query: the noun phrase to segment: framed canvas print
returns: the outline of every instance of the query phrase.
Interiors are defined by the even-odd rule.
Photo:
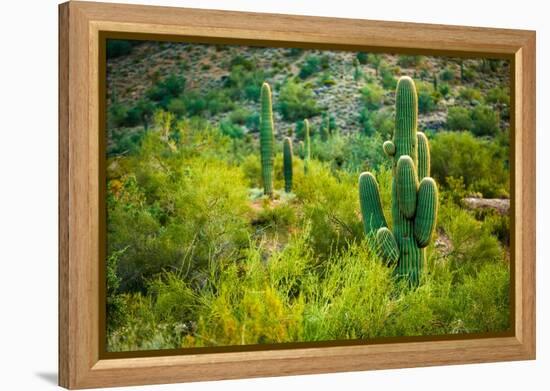
[[[528,31],[80,2],[60,4],[60,106],[59,379],[64,388],[84,388],[529,359],[535,359],[535,32]]]

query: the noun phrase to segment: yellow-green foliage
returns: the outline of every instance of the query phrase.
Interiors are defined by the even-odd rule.
[[[361,222],[357,219],[358,201],[354,194],[356,183],[354,175],[343,173],[337,177],[333,175],[330,169],[325,165],[312,160],[309,166],[308,175],[303,175],[299,170],[295,177],[295,184],[296,202],[300,203],[303,215],[311,221],[310,243],[320,256],[325,257],[333,251],[346,247],[348,242],[360,239],[362,235]]]
[[[167,102],[156,101],[131,126],[143,123],[143,128],[110,128],[107,169],[108,245],[107,271],[108,349],[112,351],[310,341],[504,331],[509,328],[509,268],[506,248],[509,230],[509,216],[467,211],[459,201],[473,190],[488,195],[507,195],[507,133],[490,140],[476,138],[468,134],[439,132],[432,138],[432,173],[442,184],[440,213],[433,243],[426,248],[426,269],[417,288],[396,279],[390,265],[380,260],[363,234],[357,190],[357,175],[364,170],[372,171],[378,181],[383,212],[391,230],[392,173],[381,146],[394,124],[388,85],[395,85],[394,70],[387,64],[379,69],[369,54],[368,66],[372,69],[359,84],[367,110],[362,121],[366,131],[347,134],[344,127],[323,140],[319,133],[319,109],[312,89],[313,77],[304,82],[290,77],[275,91],[277,116],[283,125],[275,134],[276,142],[273,147],[273,197],[263,197],[257,102],[266,72],[258,71],[242,57],[232,65],[227,87],[204,94],[185,89]],[[304,172],[305,144],[300,158],[293,159],[292,193],[284,193],[283,158],[280,137],[287,127],[284,118],[302,122],[309,117],[312,123],[307,176]],[[437,109],[437,91],[430,87],[425,97],[427,108]],[[303,133],[295,132],[293,143],[304,138]],[[463,149],[475,152],[464,161]],[[505,105],[499,94],[493,104]],[[338,125],[344,119],[334,112]],[[218,113],[219,124],[209,116]],[[244,83],[253,76],[257,83]]]
[[[245,258],[237,262],[224,259],[210,263],[204,285],[191,291],[188,285],[170,273],[152,283],[155,294],[147,296],[136,294],[123,296],[128,308],[128,324],[110,335],[109,344],[111,350],[131,350],[157,348],[218,346],[249,344],[312,341],[399,336],[434,335],[464,332],[470,333],[507,330],[509,326],[509,270],[506,262],[496,261],[483,263],[476,274],[465,273],[448,259],[428,259],[427,271],[420,286],[414,290],[404,280],[396,281],[391,269],[363,244],[351,245],[343,254],[330,256],[325,268],[318,268],[314,250],[307,244],[308,229],[306,225],[302,235],[292,237],[285,248],[273,252],[265,259],[264,243],[245,252]]]
[[[108,198],[108,240],[109,252],[127,248],[120,257],[118,269],[121,276],[121,288],[134,290],[143,288],[143,276],[148,276],[167,268],[180,268],[192,270],[207,263],[212,256],[218,256],[235,251],[247,244],[249,206],[247,200],[248,187],[240,169],[208,156],[192,156],[196,153],[191,147],[188,152],[181,150],[175,151],[155,133],[150,133],[145,141],[140,155],[132,158],[120,158],[110,164],[118,170],[116,178],[111,177],[109,185],[116,188]],[[209,142],[206,132],[199,142]],[[213,138],[212,143],[218,142]]]
[[[446,253],[428,245],[426,271],[418,288],[414,289],[394,277],[391,269],[370,251],[372,247],[364,242],[356,192],[356,175],[311,158],[308,174],[304,175],[302,159],[296,159],[292,198],[276,192],[274,199],[249,200],[250,189],[259,185],[260,160],[255,149],[235,164],[230,140],[201,121],[182,121],[171,131],[179,137],[166,139],[158,132],[147,133],[139,149],[139,154],[109,160],[108,231],[108,249],[112,259],[110,302],[123,309],[110,324],[107,349],[114,351],[308,341],[395,336],[432,335],[462,332],[502,331],[509,327],[509,270],[504,251],[493,232],[502,224],[494,218],[479,222],[474,214],[460,208],[451,193],[443,192],[439,228],[453,245]],[[390,222],[391,170],[382,166],[375,172],[386,219]],[[282,156],[279,151],[275,160],[275,189],[283,189]]]

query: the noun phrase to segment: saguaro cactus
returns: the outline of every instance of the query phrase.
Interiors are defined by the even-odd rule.
[[[380,255],[388,262],[397,262],[396,270],[397,274],[408,278],[412,285],[417,285],[425,262],[425,248],[429,243],[436,225],[438,205],[438,193],[436,183],[430,176],[430,160],[428,140],[424,134],[417,131],[418,102],[414,81],[408,77],[401,77],[398,83],[396,94],[396,116],[393,140],[384,142],[383,150],[393,161],[392,202],[392,216],[393,224],[392,231],[389,230],[382,209],[378,185],[373,175],[366,171],[359,176],[359,196],[364,227],[366,234],[373,237]]]
[[[260,147],[262,171],[262,178],[264,190],[264,194],[271,197],[273,194],[273,154],[274,132],[274,128],[272,108],[271,90],[268,83],[264,82],[261,89],[261,105],[260,128]]]
[[[320,134],[322,141],[327,141],[330,135],[330,116],[326,113],[325,113],[322,118],[322,122],[320,126]]]
[[[307,174],[309,167],[309,163],[311,156],[311,152],[310,131],[309,122],[306,118],[304,121],[304,158],[303,156],[304,164],[304,172]]]
[[[285,185],[285,192],[290,193],[292,190],[293,168],[293,155],[292,142],[290,138],[286,137],[283,142],[283,169]]]
[[[305,145],[303,141],[300,141],[298,144],[298,156],[302,159],[306,158],[305,157]]]

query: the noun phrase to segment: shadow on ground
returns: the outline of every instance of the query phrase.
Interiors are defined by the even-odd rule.
[[[58,381],[58,376],[57,372],[38,372],[40,373],[36,373],[35,375],[43,380],[48,383],[55,385],[57,385]]]

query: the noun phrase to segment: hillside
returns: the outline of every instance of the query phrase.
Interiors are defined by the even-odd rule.
[[[185,81],[185,94],[194,93],[199,96],[226,88],[235,76],[235,66],[241,66],[245,84],[251,80],[260,81],[264,78],[274,86],[274,104],[278,105],[280,89],[287,78],[296,79],[299,85],[310,90],[317,107],[310,120],[314,128],[321,124],[323,112],[333,116],[337,128],[344,134],[357,132],[364,128],[365,118],[365,90],[373,85],[383,87],[379,107],[375,107],[378,118],[374,118],[374,123],[383,122],[383,116],[392,116],[395,78],[402,75],[412,76],[420,85],[419,94],[425,94],[428,107],[420,112],[419,121],[421,129],[438,129],[446,127],[448,107],[459,103],[474,107],[503,86],[509,85],[509,67],[507,62],[437,57],[404,56],[384,54],[358,56],[353,52],[307,50],[276,48],[260,48],[173,43],[144,42],[133,46],[129,52],[108,60],[108,91],[116,91],[116,101],[131,107],[141,99],[147,99],[147,93],[158,83],[171,76],[182,77]],[[236,109],[248,116],[258,110],[257,100],[244,96],[232,100],[225,111],[197,113],[216,124],[231,118],[231,114]],[[277,133],[281,135],[294,127],[295,120],[281,114],[281,110],[276,110],[275,119]],[[254,121],[244,120],[239,122],[245,133],[255,130]],[[495,99],[487,102],[496,111],[506,110],[507,106]],[[503,130],[508,129],[508,115],[502,115],[499,126]],[[248,77],[247,73],[254,73],[254,77]]]

